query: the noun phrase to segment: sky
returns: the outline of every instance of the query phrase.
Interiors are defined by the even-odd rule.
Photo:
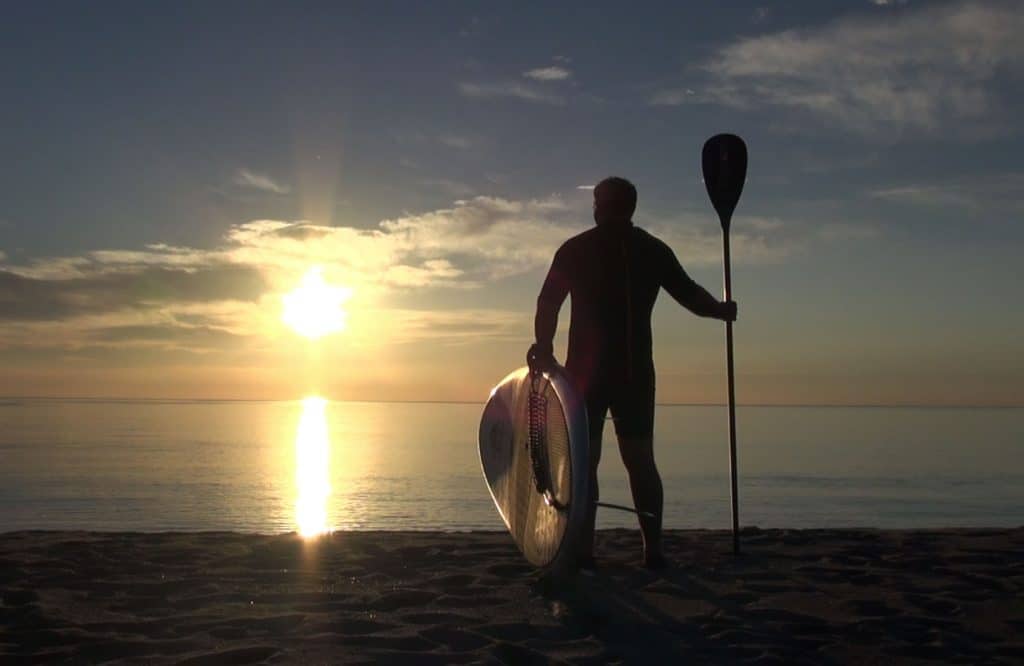
[[[8,6],[0,39],[0,395],[155,398],[292,399],[313,393],[346,400],[482,400],[503,375],[520,365],[531,341],[535,298],[557,245],[591,226],[591,186],[610,174],[632,179],[640,192],[635,222],[670,243],[689,273],[715,295],[722,294],[721,231],[700,179],[700,147],[713,133],[732,132],[745,137],[751,166],[732,227],[738,401],[745,404],[1024,405],[1024,310],[1019,306],[1024,244],[1024,144],[1018,119],[1024,106],[1024,2],[816,1],[783,2],[547,3],[100,3]],[[723,325],[694,317],[663,294],[654,313],[659,402],[722,403],[725,390]],[[282,317],[286,300],[315,266],[338,295],[345,329],[314,340],[297,335]],[[555,352],[564,359],[569,305],[565,305]]]

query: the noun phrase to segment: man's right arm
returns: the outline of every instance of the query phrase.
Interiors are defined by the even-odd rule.
[[[659,241],[659,247],[661,254],[659,265],[661,277],[661,284],[676,301],[698,316],[727,320],[736,320],[736,303],[719,301],[705,289],[694,281],[684,270],[671,248]]]
[[[553,340],[557,326],[559,310],[569,292],[569,273],[563,245],[556,253],[537,300],[537,306],[535,318],[535,347],[538,354],[553,355]]]

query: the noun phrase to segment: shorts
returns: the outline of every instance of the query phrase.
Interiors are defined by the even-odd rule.
[[[606,414],[610,410],[613,420],[616,434],[620,437],[632,438],[653,437],[655,397],[655,379],[652,373],[649,377],[636,378],[628,383],[614,383],[590,386],[584,392],[587,409],[590,435],[592,440],[602,433]]]

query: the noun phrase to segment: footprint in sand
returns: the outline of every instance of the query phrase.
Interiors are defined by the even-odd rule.
[[[535,570],[528,566],[519,564],[498,564],[487,567],[486,571],[491,574],[503,577],[520,576],[530,573]]]
[[[255,646],[198,655],[178,662],[178,666],[212,666],[224,664],[245,664],[262,662],[277,654],[279,649],[269,646]]]
[[[465,597],[463,596],[443,595],[437,598],[434,602],[437,606],[446,608],[469,609],[500,605],[507,602],[509,599],[490,595],[477,595]]]
[[[512,642],[520,642],[534,637],[538,637],[539,633],[536,629],[529,624],[525,623],[497,623],[493,624],[483,625],[475,628],[476,631],[497,640]]]
[[[841,605],[842,607],[854,614],[863,617],[892,617],[900,614],[900,611],[889,606],[882,602],[876,600],[856,599],[844,601]]]
[[[425,605],[429,603],[435,599],[437,593],[416,589],[407,589],[386,594],[372,601],[368,605],[370,609],[378,611],[389,612],[398,610],[409,607],[417,607]]]
[[[810,625],[819,626],[827,623],[814,616],[795,612],[784,609],[776,608],[751,608],[744,611],[744,615],[761,621],[772,622],[783,622],[790,623],[794,626]]]
[[[819,582],[833,583],[838,582],[845,582],[849,575],[856,573],[856,570],[848,570],[838,569],[834,567],[824,566],[817,563],[795,567],[793,571]]]
[[[950,655],[946,647],[934,644],[915,644],[913,645],[907,645],[897,646],[887,649],[885,652],[893,656],[904,659],[925,660],[939,662],[948,659]]]
[[[223,640],[237,640],[245,638],[249,636],[249,632],[242,627],[232,626],[225,626],[211,629],[208,632],[211,637]]]
[[[109,634],[143,636],[149,638],[158,638],[172,633],[173,624],[162,620],[143,621],[96,622],[80,624],[79,628],[91,634]]]
[[[745,605],[757,601],[760,597],[759,595],[748,592],[731,592],[720,595],[720,599],[734,604]]]
[[[490,639],[473,632],[445,627],[434,627],[420,631],[420,635],[428,640],[445,646],[449,651],[458,652],[474,651],[491,643]]]
[[[429,582],[431,586],[444,588],[446,589],[459,588],[470,585],[476,582],[478,577],[470,574],[450,574],[431,578]]]
[[[509,643],[499,642],[491,650],[491,655],[505,663],[518,664],[537,664],[548,663],[548,660],[540,653],[525,647]]]
[[[68,656],[71,663],[96,663],[117,660],[124,660],[134,662],[144,662],[156,655],[175,655],[185,653],[196,649],[197,645],[191,641],[176,640],[170,641],[112,639],[80,644],[72,650]]]
[[[403,652],[427,652],[436,646],[433,642],[418,636],[377,636],[358,635],[345,637],[345,645],[367,649],[380,649],[395,650]]]
[[[919,594],[909,593],[904,595],[904,598],[908,603],[921,609],[928,613],[941,616],[959,615],[964,611],[959,604],[947,599]]]
[[[0,592],[0,600],[4,606],[25,606],[38,600],[38,595],[34,590],[13,589],[10,589]]]
[[[450,664],[479,663],[479,657],[473,653],[454,653],[436,654],[419,651],[375,650],[372,657],[373,661],[360,663],[378,663],[390,666],[449,666]]]
[[[471,625],[479,622],[478,618],[468,616],[455,613],[443,612],[429,613],[414,613],[402,614],[398,618],[401,622],[416,625],[443,625],[461,627]]]
[[[322,627],[322,630],[328,632],[344,636],[367,635],[395,629],[398,625],[371,620],[359,619],[349,619],[345,620],[339,620],[331,622]]]

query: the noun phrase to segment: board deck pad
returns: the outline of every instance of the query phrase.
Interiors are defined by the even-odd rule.
[[[484,410],[479,433],[479,450],[484,476],[497,509],[514,540],[529,562],[540,568],[558,569],[573,563],[576,543],[585,519],[588,485],[589,446],[585,406],[561,367],[533,378],[527,367],[509,373],[493,390]],[[531,385],[536,391],[543,407],[538,460],[553,502],[549,502],[538,489],[530,444],[530,407]]]

